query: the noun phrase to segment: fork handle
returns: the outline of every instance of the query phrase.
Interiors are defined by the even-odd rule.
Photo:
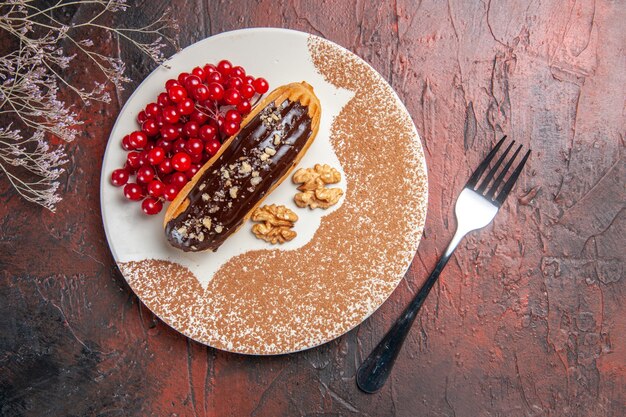
[[[416,295],[393,326],[365,360],[358,369],[356,379],[358,387],[366,393],[373,393],[377,391],[383,386],[387,379],[418,312],[451,256],[454,250],[464,235],[457,231],[444,254],[439,260],[428,278]]]

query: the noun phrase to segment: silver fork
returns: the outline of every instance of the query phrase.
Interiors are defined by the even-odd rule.
[[[464,236],[470,232],[484,227],[490,223],[509,194],[532,151],[528,150],[505,183],[505,177],[522,148],[521,144],[494,179],[495,175],[516,141],[511,142],[503,153],[479,184],[479,181],[505,140],[505,135],[494,147],[473,173],[457,199],[455,210],[457,221],[457,229],[445,252],[424,284],[400,317],[382,340],[359,367],[356,379],[358,387],[366,393],[373,393],[377,391],[383,386],[391,371],[405,339],[414,321],[419,310],[452,254]],[[501,189],[496,195],[497,190],[504,183]]]

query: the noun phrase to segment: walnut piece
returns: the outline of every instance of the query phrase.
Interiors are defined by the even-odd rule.
[[[313,168],[299,169],[293,174],[293,183],[301,184],[298,188],[301,192],[294,195],[294,200],[297,205],[302,208],[309,206],[312,210],[318,207],[325,209],[337,203],[343,192],[340,188],[326,188],[326,184],[334,184],[340,182],[341,178],[341,174],[335,169],[326,164],[316,164]]]
[[[292,240],[298,235],[292,228],[299,217],[292,211],[284,206],[269,205],[260,207],[256,209],[252,216],[253,221],[262,222],[256,224],[251,228],[256,237],[272,244],[283,243]]]

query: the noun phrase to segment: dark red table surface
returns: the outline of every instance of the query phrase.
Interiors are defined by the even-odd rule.
[[[317,34],[345,46],[372,64],[397,91],[413,117],[425,147],[429,173],[429,203],[426,230],[410,272],[388,301],[356,330],[316,349],[279,357],[250,357],[220,352],[189,340],[158,320],[138,301],[116,268],[104,236],[99,207],[100,168],[107,138],[121,106],[154,65],[127,45],[120,48],[134,85],[115,94],[113,104],[79,108],[85,132],[66,148],[70,158],[56,215],[21,200],[0,175],[0,416],[621,416],[626,415],[626,327],[624,263],[626,258],[625,161],[626,7],[622,1],[448,1],[388,2],[339,1],[179,2],[173,10],[181,25],[180,42],[182,47],[222,31],[255,26],[287,27]],[[528,167],[493,224],[463,241],[423,308],[386,386],[376,396],[359,393],[354,381],[356,368],[398,315],[434,265],[455,228],[453,203],[471,169],[503,132],[534,150]],[[145,1],[123,17],[128,25],[145,22],[160,14],[170,1]],[[101,39],[104,50],[118,51],[116,39]],[[392,147],[394,138],[380,138]],[[78,69],[74,77],[89,77]]]

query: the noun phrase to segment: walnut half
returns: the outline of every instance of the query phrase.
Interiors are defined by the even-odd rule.
[[[294,200],[298,207],[305,207],[309,206],[312,210],[318,207],[325,209],[337,203],[343,192],[340,188],[326,188],[326,184],[334,184],[340,182],[341,178],[341,174],[335,169],[325,164],[316,164],[313,168],[299,169],[293,174],[293,183],[301,184],[298,188],[301,192],[294,195]]]
[[[299,217],[292,211],[284,206],[269,205],[260,207],[253,212],[252,221],[262,222],[256,224],[251,228],[256,237],[272,244],[282,243],[293,240],[298,234],[292,228]]]

